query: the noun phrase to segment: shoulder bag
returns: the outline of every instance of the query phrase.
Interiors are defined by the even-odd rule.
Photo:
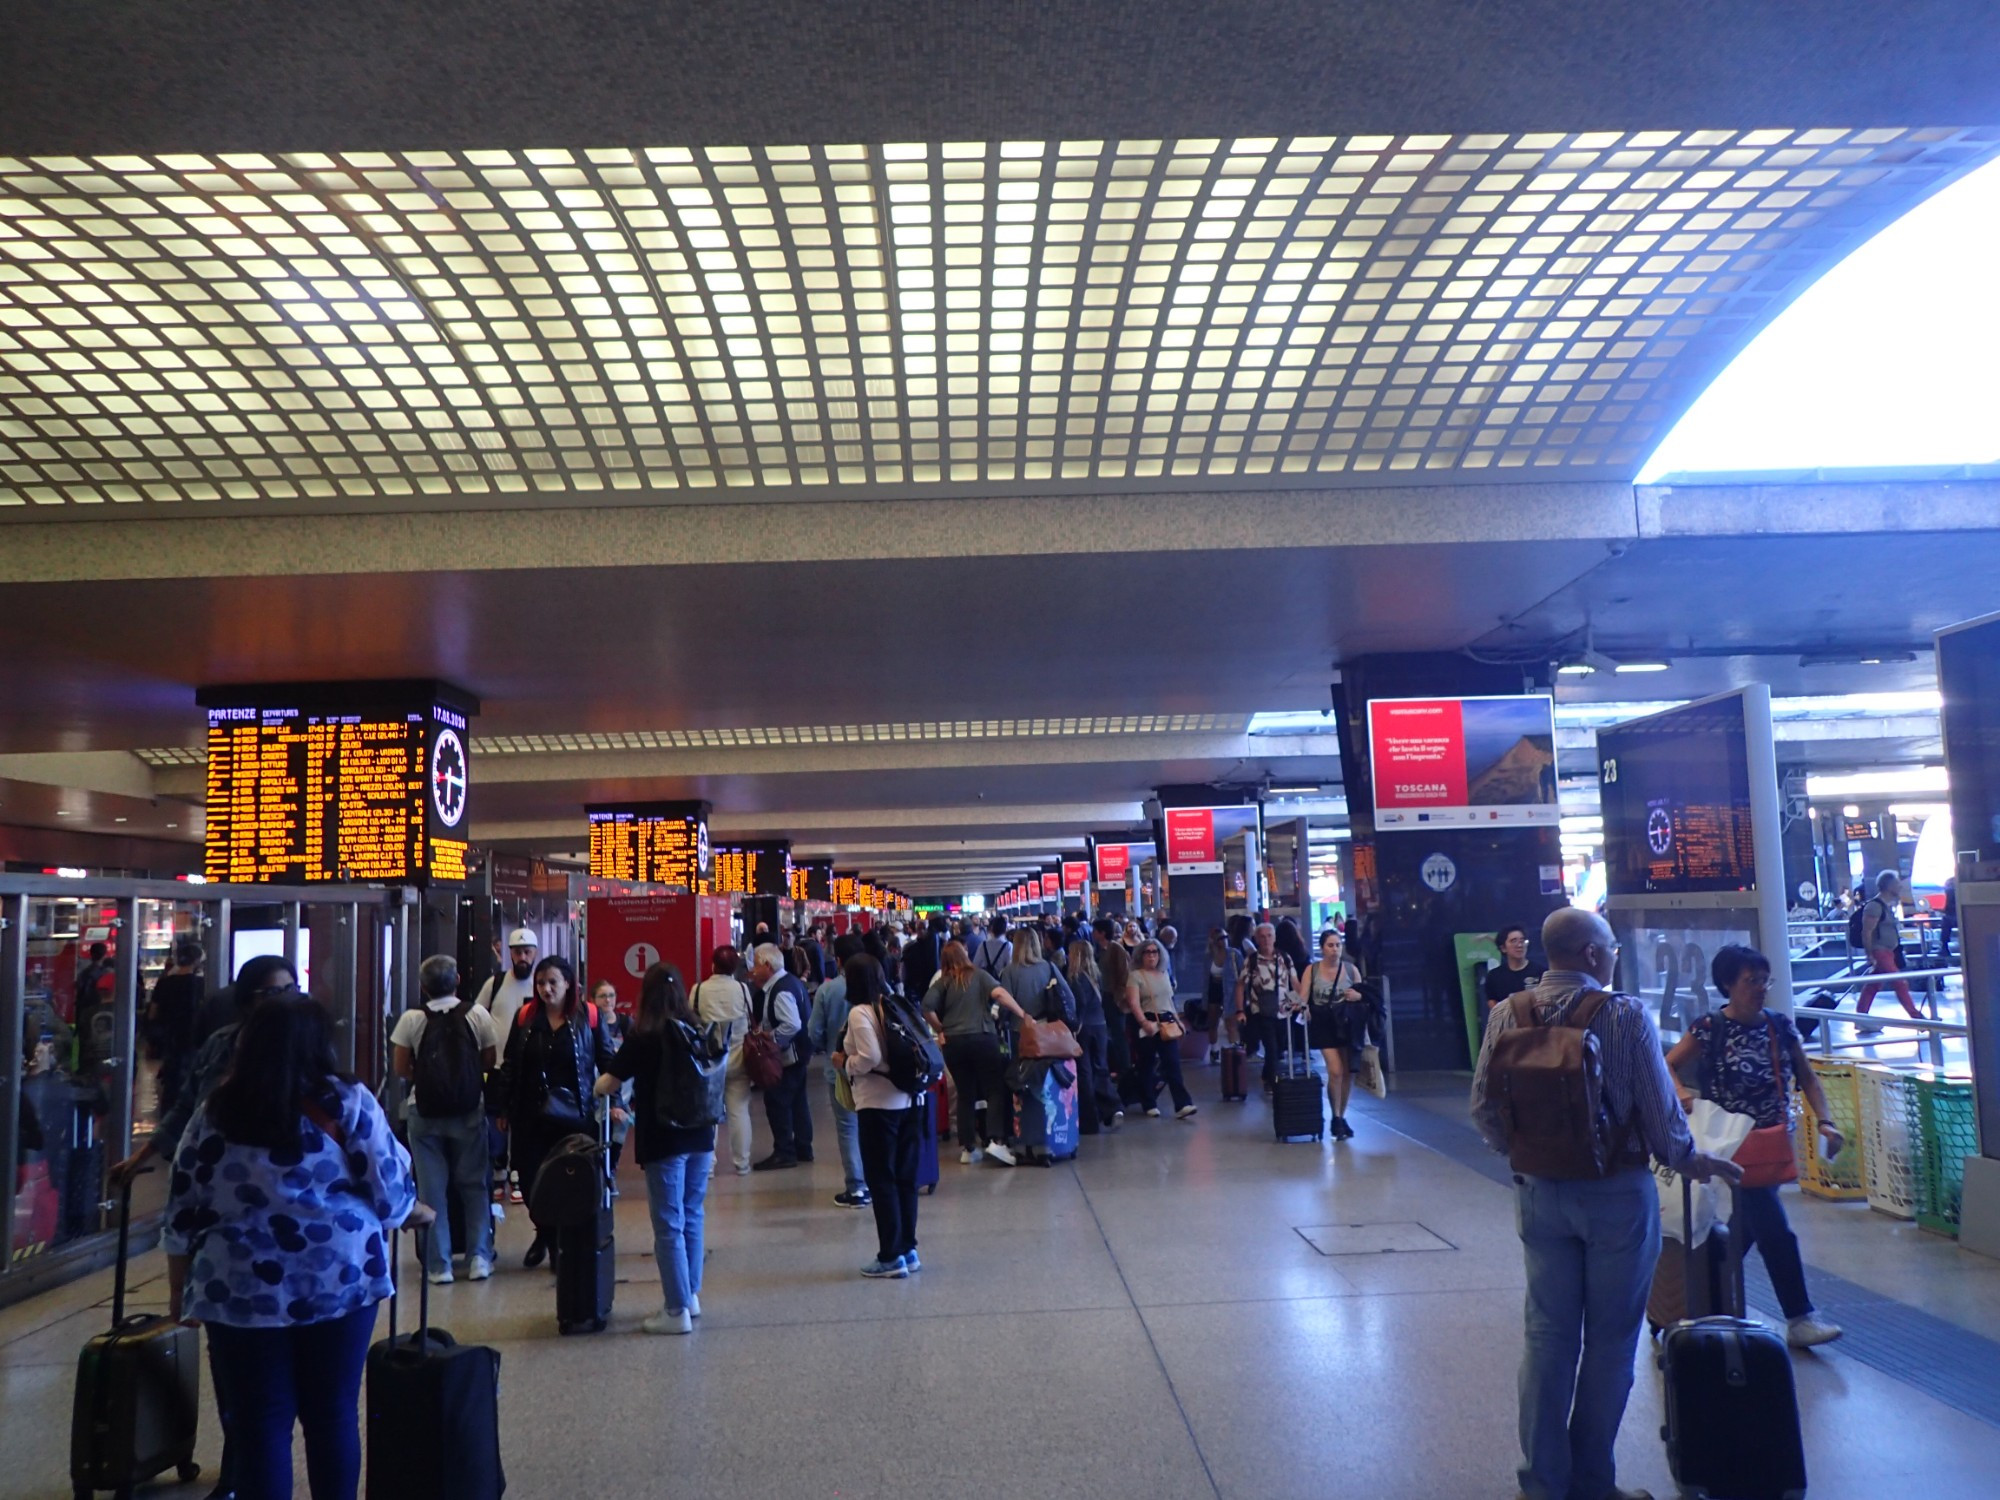
[[[1059,1021],[1040,1021],[1031,1018],[1020,1022],[1017,1049],[1018,1056],[1025,1059],[1052,1060],[1073,1060],[1081,1057],[1083,1048],[1068,1028]]]
[[[1753,1129],[1732,1158],[1743,1168],[1742,1187],[1772,1188],[1798,1180],[1798,1166],[1789,1116],[1790,1102],[1779,1052],[1775,1025],[1767,1015],[1765,1023],[1770,1046],[1774,1083],[1784,1102],[1788,1118],[1784,1123]]]
[[[768,995],[765,1002],[765,1019],[761,1020],[753,1001],[749,1028],[742,1045],[742,1067],[753,1088],[767,1091],[782,1082],[785,1066],[774,1032],[768,1025]]]

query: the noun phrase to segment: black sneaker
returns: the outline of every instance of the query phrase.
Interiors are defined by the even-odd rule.
[[[759,1172],[794,1168],[799,1164],[797,1158],[790,1156],[781,1156],[775,1153],[753,1164],[752,1171]]]
[[[867,1191],[855,1193],[845,1192],[834,1195],[833,1201],[836,1206],[852,1209],[868,1208],[873,1200]]]

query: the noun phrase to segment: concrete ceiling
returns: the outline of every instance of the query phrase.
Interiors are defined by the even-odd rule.
[[[441,675],[484,700],[478,823],[503,848],[573,851],[580,804],[614,794],[709,797],[719,836],[784,836],[912,891],[987,890],[1096,830],[1129,825],[1163,781],[1336,782],[1324,743],[1250,744],[1241,728],[1254,711],[1321,708],[1335,662],[1371,652],[1470,650],[1529,669],[1581,646],[1675,656],[1658,678],[1564,680],[1568,698],[1684,697],[1755,679],[1796,694],[1926,686],[1929,663],[1801,668],[1797,650],[1920,647],[1936,624],[1993,609],[2000,502],[1995,486],[1635,492],[1627,482],[1648,448],[1738,347],[1851,245],[2000,148],[2000,18],[1983,3],[1586,6],[1570,0],[1032,4],[362,3],[299,11],[217,0],[149,7],[89,0],[0,13],[0,714],[0,819],[188,833],[198,767],[163,765],[200,745],[199,684]],[[1933,754],[1922,716],[1801,750],[1816,765]]]

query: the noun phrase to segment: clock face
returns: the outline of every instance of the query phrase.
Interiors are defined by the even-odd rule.
[[[430,761],[430,795],[437,814],[446,827],[457,828],[464,816],[467,803],[468,779],[468,761],[464,745],[457,732],[450,728],[440,728],[433,745]]]
[[[712,849],[707,825],[705,821],[698,823],[696,858],[698,875],[702,878],[707,879],[712,869]]]
[[[1655,856],[1665,856],[1673,845],[1673,825],[1668,811],[1662,807],[1655,807],[1649,812],[1646,829],[1647,844]]]

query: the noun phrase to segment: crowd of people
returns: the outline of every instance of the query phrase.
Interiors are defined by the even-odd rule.
[[[293,1427],[303,1426],[310,1492],[351,1497],[358,1482],[357,1398],[377,1302],[390,1293],[396,1228],[425,1225],[423,1272],[435,1283],[494,1274],[494,1222],[507,1211],[494,1167],[532,1188],[540,1163],[584,1134],[609,1147],[611,1175],[626,1141],[645,1180],[662,1301],[644,1331],[687,1335],[701,1315],[705,1204],[720,1137],[739,1176],[813,1161],[812,1067],[826,1089],[843,1178],[835,1207],[873,1210],[877,1244],[862,1276],[903,1279],[922,1271],[917,1234],[921,1190],[935,1181],[937,1140],[955,1138],[962,1167],[1046,1165],[1058,1156],[1042,1090],[1024,1084],[1023,1032],[1053,1026],[1070,1038],[1079,1135],[1119,1130],[1130,1117],[1198,1116],[1181,1068],[1183,1047],[1261,1050],[1268,1081],[1282,1057],[1318,1054],[1335,1140],[1346,1138],[1355,1059],[1377,1019],[1376,987],[1332,928],[1309,954],[1296,924],[1232,920],[1179,970],[1171,926],[1103,918],[1010,923],[997,916],[976,927],[935,918],[912,931],[760,933],[747,952],[723,945],[693,988],[667,963],[644,974],[635,1011],[621,1018],[610,985],[583,990],[566,958],[540,955],[525,928],[510,935],[510,964],[468,999],[454,958],[433,955],[417,969],[419,997],[388,1034],[389,1078],[379,1098],[336,1066],[327,1016],[282,956],[252,957],[205,1011],[211,1030],[187,1059],[155,1132],[113,1175],[126,1180],[154,1154],[173,1160],[166,1235],[172,1313],[204,1324],[225,1445],[218,1497],[290,1495]],[[1701,1094],[1766,1126],[1783,1120],[1795,1088],[1829,1118],[1795,1028],[1763,1007],[1770,962],[1750,949],[1725,948],[1714,959],[1713,985],[1728,998],[1666,1053],[1643,1003],[1611,992],[1618,949],[1601,917],[1566,907],[1547,921],[1538,963],[1520,926],[1500,931],[1472,1100],[1474,1122],[1498,1150],[1526,1151],[1499,1086],[1511,1030],[1576,1023],[1599,1033],[1606,1115],[1626,1128],[1589,1182],[1526,1165],[1515,1175],[1530,1292],[1522,1391],[1524,1493],[1612,1493],[1610,1457],[1660,1239],[1649,1160],[1699,1178],[1739,1175],[1695,1149],[1674,1070],[1694,1075]],[[1815,1311],[1775,1187],[1740,1187],[1737,1227],[1767,1263],[1796,1347],[1840,1336]],[[762,1093],[769,1151],[753,1153],[752,1093]],[[537,1224],[524,1266],[551,1259],[555,1241]],[[687,1077],[712,1082],[705,1104],[687,1105]]]

